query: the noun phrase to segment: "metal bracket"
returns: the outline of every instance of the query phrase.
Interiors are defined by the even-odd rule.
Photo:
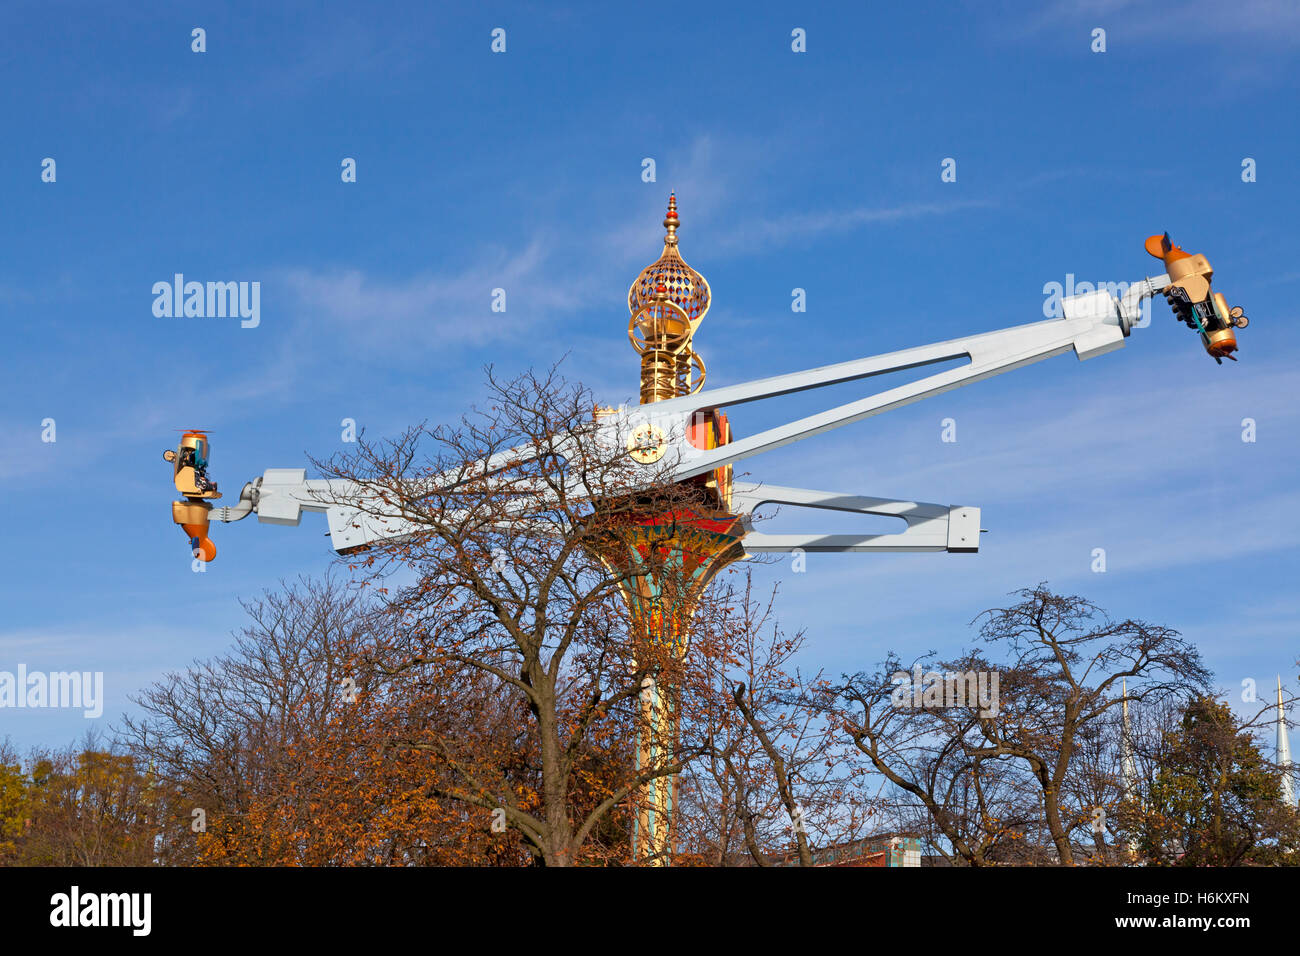
[[[878,498],[736,481],[732,493],[733,510],[746,515],[745,528],[753,529],[752,513],[761,505],[770,503],[815,508],[840,512],[878,515],[899,518],[906,522],[906,530],[892,534],[766,534],[750,531],[742,541],[746,551],[755,553],[792,551],[796,549],[812,552],[935,552],[974,553],[978,551],[980,530],[980,508],[966,506],[952,506]]]

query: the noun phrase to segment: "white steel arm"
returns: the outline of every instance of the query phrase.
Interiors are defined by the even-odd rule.
[[[1134,282],[1121,299],[1102,291],[1064,298],[1063,317],[710,390],[649,405],[620,408],[595,424],[596,440],[622,449],[649,425],[662,444],[664,453],[646,464],[667,460],[669,478],[682,481],[751,456],[1072,350],[1081,361],[1120,348],[1138,319],[1140,302],[1170,284],[1168,275]],[[972,552],[978,549],[980,509],[892,500],[735,482],[732,503],[735,513],[750,516],[761,503],[775,503],[903,518],[906,531],[887,535],[748,534],[744,540],[747,551],[937,551]],[[333,548],[341,552],[419,531],[395,506],[388,515],[366,496],[366,513],[336,502],[363,495],[356,483],[334,480],[308,480],[304,469],[268,469],[260,479],[245,486],[239,505],[213,510],[213,520],[234,521],[256,511],[260,522],[297,526],[303,511],[326,512]],[[698,449],[687,440],[687,428],[697,413],[965,357],[967,363],[737,440],[710,451]],[[541,452],[523,445],[497,454],[483,463],[483,470],[411,484],[411,501],[464,481],[492,474],[536,457]],[[656,481],[664,478],[663,464],[654,469]]]
[[[419,528],[395,512],[389,516],[366,513],[338,502],[365,497],[368,511],[379,511],[377,498],[365,493],[357,483],[344,480],[319,479],[307,480],[305,469],[285,469],[268,469],[261,477],[244,485],[238,505],[212,509],[211,520],[226,522],[238,521],[252,513],[257,513],[259,522],[294,527],[299,526],[303,511],[326,513],[332,548],[341,553],[384,539],[393,539],[417,532]]]
[[[1135,321],[1141,299],[1154,295],[1169,282],[1167,275],[1133,284],[1122,301],[1104,290],[1063,299],[1064,318],[1048,320],[720,388],[618,412],[627,435],[650,424],[659,433],[676,457],[675,477],[685,479],[743,459],[935,395],[1073,350],[1081,361],[1122,347]],[[966,357],[968,363],[737,440],[708,452],[694,448],[686,439],[686,429],[693,416],[705,409],[721,408]]]

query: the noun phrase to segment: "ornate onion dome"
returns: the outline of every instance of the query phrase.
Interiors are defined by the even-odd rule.
[[[641,357],[641,403],[657,402],[699,391],[707,375],[703,361],[693,348],[692,338],[710,305],[710,289],[705,279],[682,260],[677,248],[678,219],[675,196],[671,194],[664,224],[667,230],[662,257],[641,272],[630,288],[628,297],[630,312],[628,335],[632,346]]]
[[[645,268],[631,285],[628,295],[629,310],[634,315],[653,300],[660,283],[666,288],[670,300],[684,311],[691,323],[692,329],[696,328],[708,310],[710,303],[710,290],[707,281],[683,260],[678,250],[677,228],[680,224],[676,208],[675,194],[670,194],[668,210],[663,224],[667,231],[662,255],[657,261]]]

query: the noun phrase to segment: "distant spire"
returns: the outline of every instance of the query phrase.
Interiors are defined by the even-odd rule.
[[[1287,805],[1294,806],[1296,803],[1291,775],[1292,765],[1280,677],[1277,677],[1276,750],[1275,761],[1281,768],[1281,787],[1282,799]]]
[[[1123,793],[1126,798],[1135,799],[1138,793],[1138,778],[1132,744],[1132,734],[1129,713],[1126,678],[1122,682],[1121,772]],[[1131,858],[1136,857],[1138,848],[1136,839],[1130,834],[1126,845]]]
[[[1136,792],[1137,786],[1137,774],[1132,745],[1128,698],[1127,693],[1126,678],[1123,682],[1121,752],[1121,768],[1123,787],[1126,795]]]

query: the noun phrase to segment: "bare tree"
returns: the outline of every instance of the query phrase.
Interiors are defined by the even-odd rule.
[[[1012,841],[1022,838],[1034,815],[1014,765],[1003,756],[978,752],[979,707],[914,706],[909,694],[900,694],[904,676],[917,673],[946,674],[990,669],[988,663],[973,655],[957,664],[941,664],[928,655],[906,667],[892,654],[877,671],[848,677],[840,685],[824,688],[815,700],[891,788],[892,815],[900,829],[925,834],[928,843],[950,861],[972,866],[992,865]]]
[[[958,661],[930,665],[936,698],[898,697],[899,681],[908,676],[895,656],[878,672],[851,677],[820,699],[874,769],[927,815],[941,839],[933,845],[970,865],[1013,862],[1073,864],[1080,845],[1097,846],[1097,823],[1117,802],[1114,773],[1113,716],[1122,701],[1121,683],[1127,681],[1131,701],[1155,702],[1181,696],[1203,686],[1209,677],[1195,648],[1169,628],[1131,619],[1112,621],[1096,606],[1081,597],[1056,595],[1043,585],[1018,592],[1018,604],[988,611],[979,617],[981,641],[1010,655],[1007,663],[995,664],[974,651]],[[967,682],[982,673],[997,690],[997,701],[948,700],[943,686],[965,674]],[[1035,832],[1040,818],[1051,855],[1045,859]]]
[[[624,447],[609,447],[595,434],[590,393],[551,372],[501,381],[488,369],[489,401],[455,426],[412,429],[390,442],[359,441],[355,451],[317,465],[345,489],[328,497],[371,521],[400,521],[405,535],[380,540],[348,564],[385,592],[394,638],[380,653],[390,675],[433,668],[442,673],[490,678],[526,724],[535,787],[506,788],[505,754],[492,755],[457,733],[394,734],[394,745],[436,751],[452,774],[432,787],[436,795],[503,816],[547,866],[573,864],[610,815],[634,802],[651,781],[678,773],[710,746],[688,721],[650,764],[638,766],[630,749],[639,734],[659,732],[647,725],[639,700],[650,677],[677,694],[679,713],[689,713],[711,687],[700,668],[706,658],[697,626],[688,655],[677,653],[693,623],[688,613],[694,594],[671,574],[670,557],[655,546],[642,548],[639,563],[618,560],[639,547],[646,514],[674,517],[701,504],[698,486],[672,481],[665,468],[635,467]],[[624,595],[649,573],[661,580],[662,606],[677,611],[652,620],[631,616]],[[394,571],[415,581],[397,585]]]
[[[735,583],[716,585],[710,599],[719,616],[708,628],[719,652],[710,657],[713,693],[689,719],[705,728],[699,732],[711,742],[710,750],[688,766],[682,816],[695,852],[711,865],[732,865],[746,860],[763,867],[792,858],[803,866],[813,865],[815,846],[837,845],[859,837],[874,807],[859,785],[860,774],[846,759],[846,746],[816,707],[810,705],[811,688],[820,685],[820,675],[806,680],[788,667],[804,645],[804,633],[785,634],[775,619],[775,590],[763,601],[755,594],[751,575],[746,570]]]
[[[1130,701],[1151,702],[1183,696],[1205,686],[1210,677],[1196,648],[1170,628],[1133,619],[1112,621],[1100,608],[1081,597],[1057,595],[1044,584],[1017,592],[1021,600],[1015,605],[982,614],[981,639],[1010,653],[1010,662],[1002,668],[998,715],[977,721],[981,742],[970,750],[972,755],[1014,759],[1025,766],[1041,792],[1046,825],[1061,865],[1072,865],[1076,854],[1071,832],[1094,821],[1093,807],[1068,807],[1062,800],[1076,758],[1090,731],[1122,705],[1121,685],[1127,681]]]

